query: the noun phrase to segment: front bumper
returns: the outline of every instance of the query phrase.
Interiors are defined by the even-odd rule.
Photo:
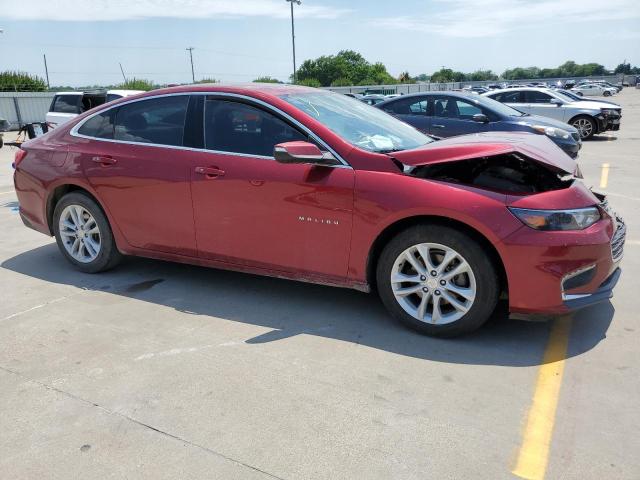
[[[510,311],[514,314],[543,316],[563,314],[610,298],[613,288],[619,277],[619,264],[623,254],[625,231],[624,223],[612,214],[583,231],[541,232],[524,226],[502,241],[501,250],[507,253],[503,256],[508,282]]]
[[[579,294],[567,295],[565,296],[564,305],[569,311],[574,311],[602,302],[607,300],[613,297],[613,290],[619,280],[621,273],[621,268],[616,268],[612,274],[601,284],[595,292],[587,294]]]

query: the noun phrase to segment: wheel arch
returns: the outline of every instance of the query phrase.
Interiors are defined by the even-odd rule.
[[[65,183],[55,187],[50,192],[46,204],[46,215],[47,227],[53,236],[53,219],[55,207],[62,197],[68,193],[73,192],[79,192],[85,194],[90,198],[98,205],[105,217],[109,218],[105,211],[105,210],[101,203],[91,191],[80,185],[72,183]]]
[[[433,215],[420,215],[418,216],[406,217],[388,225],[375,239],[369,251],[367,259],[366,275],[367,281],[373,291],[376,289],[376,272],[378,261],[383,249],[393,237],[403,231],[416,225],[422,225],[426,224],[435,225],[441,225],[454,228],[468,235],[479,243],[488,253],[496,266],[500,282],[501,292],[508,295],[508,279],[503,261],[499,253],[491,241],[482,233],[475,228],[461,221],[445,217]]]
[[[567,123],[572,126],[573,126],[573,122],[577,119],[581,117],[585,117],[591,120],[594,124],[595,125],[595,129],[594,134],[596,133],[600,133],[600,123],[597,118],[593,115],[589,113],[585,112],[581,112],[572,116]]]

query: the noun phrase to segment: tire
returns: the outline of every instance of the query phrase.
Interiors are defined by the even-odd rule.
[[[577,95],[582,97],[583,95],[583,93],[578,91],[579,92],[576,92]]]
[[[499,277],[490,256],[478,242],[466,234],[454,228],[438,225],[418,225],[401,232],[386,245],[379,258],[376,273],[378,293],[387,310],[403,324],[423,334],[439,337],[453,337],[474,331],[487,321],[495,309],[500,291]],[[421,252],[429,257],[431,266],[441,272],[427,268]],[[449,272],[467,269],[472,273],[467,272],[447,278]],[[414,263],[406,256],[411,255],[425,275],[420,275]],[[454,256],[447,262],[442,261],[446,252]],[[395,278],[411,279],[407,281],[392,282],[392,273]],[[454,308],[456,302],[464,308]],[[465,298],[457,293],[464,293]],[[448,302],[453,297],[453,303]]]
[[[54,233],[59,249],[68,261],[77,269],[86,273],[96,273],[108,270],[116,266],[122,260],[122,255],[117,249],[109,222],[99,205],[86,194],[79,192],[72,192],[63,196],[55,206],[53,218],[53,225]]]
[[[603,96],[607,97],[611,96],[611,92],[607,91],[604,91],[603,94]]]
[[[571,120],[570,124],[575,127],[578,131],[582,140],[590,139],[593,135],[597,133],[597,125],[594,119],[585,115],[581,115],[576,117]]]

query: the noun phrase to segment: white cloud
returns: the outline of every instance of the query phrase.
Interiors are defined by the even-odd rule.
[[[495,36],[503,33],[536,27],[573,23],[600,22],[600,27],[612,31],[611,25],[602,22],[640,18],[640,8],[638,0],[582,0],[573,6],[558,0],[477,0],[473,1],[463,0],[436,0],[429,14],[380,18],[372,19],[372,25],[390,29],[421,31],[452,37],[470,38]]]
[[[249,17],[290,18],[290,6],[282,0],[84,0],[30,0],[27,5],[17,1],[5,2],[2,8],[2,18],[16,20],[80,21],[101,21],[134,20],[153,18],[182,18],[191,19]],[[333,19],[343,15],[350,10],[319,5],[315,5],[311,2],[306,2],[300,6],[295,6],[295,14],[297,18],[310,18]]]

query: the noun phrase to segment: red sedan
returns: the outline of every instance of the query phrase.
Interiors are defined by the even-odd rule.
[[[378,292],[391,314],[412,328],[431,335],[452,336],[476,329],[491,316],[500,298],[507,298],[511,315],[557,315],[610,298],[619,275],[625,232],[624,223],[609,208],[604,198],[591,192],[575,175],[576,163],[544,136],[521,133],[478,134],[436,141],[383,112],[346,96],[306,87],[254,85],[244,86],[191,86],[157,90],[104,105],[24,145],[16,154],[14,180],[24,224],[55,238],[62,253],[80,271],[94,273],[114,267],[123,255],[137,255]]]

